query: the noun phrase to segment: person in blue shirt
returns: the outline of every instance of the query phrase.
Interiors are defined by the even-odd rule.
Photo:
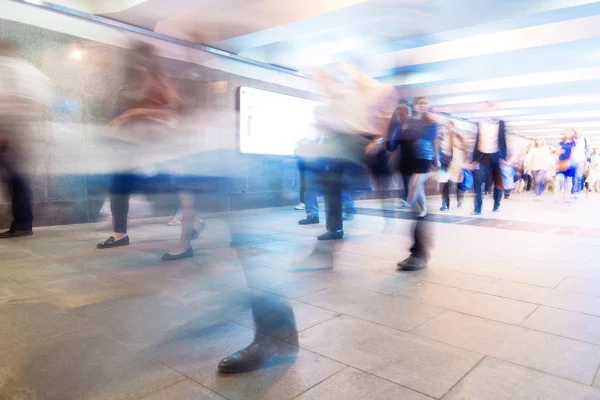
[[[573,150],[576,144],[574,140],[574,133],[571,129],[564,133],[562,141],[559,144],[559,152],[557,172],[557,185],[558,187],[557,196],[562,192],[564,201],[569,202],[574,179],[576,172],[576,167],[572,160]]]

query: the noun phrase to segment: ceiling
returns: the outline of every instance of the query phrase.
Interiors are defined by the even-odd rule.
[[[428,96],[437,110],[472,119],[493,116],[504,119],[512,132],[528,138],[543,136],[554,143],[566,128],[580,128],[590,140],[600,145],[600,1],[579,0],[305,0],[298,2],[275,0],[55,0],[81,9],[181,39],[200,43],[260,61],[303,71],[339,62],[351,62],[384,81],[399,87],[406,98],[422,95]]]

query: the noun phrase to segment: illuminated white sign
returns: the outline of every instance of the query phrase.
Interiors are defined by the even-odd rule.
[[[240,152],[248,154],[256,154],[290,156],[294,154],[299,141],[314,139],[317,133],[315,126],[315,120],[314,109],[320,104],[314,101],[301,98],[242,86],[240,90],[240,125],[239,129],[240,139]]]

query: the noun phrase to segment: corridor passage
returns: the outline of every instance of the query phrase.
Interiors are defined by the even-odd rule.
[[[237,213],[243,234],[233,239],[220,215],[203,215],[207,225],[194,245],[195,257],[166,264],[159,258],[177,239],[181,229],[167,226],[167,219],[139,219],[130,223],[131,246],[101,251],[94,247],[108,228],[103,223],[37,228],[34,236],[0,243],[0,399],[303,399],[452,400],[463,399],[600,399],[600,223],[600,197],[592,194],[566,204],[548,198],[536,203],[530,194],[515,195],[495,214],[486,202],[482,216],[470,217],[472,199],[466,198],[465,208],[427,217],[436,243],[428,268],[414,272],[397,272],[396,263],[407,256],[411,220],[390,206],[386,224],[377,201],[357,202],[358,215],[345,225],[345,240],[318,244],[315,237],[323,231],[323,225],[298,226],[305,213],[288,208],[252,210]],[[247,345],[253,338],[252,318],[242,298],[250,291],[285,297],[295,311],[300,349],[294,360],[281,360],[254,372],[230,376],[217,374],[218,360]],[[281,337],[268,339],[290,348],[295,338]],[[246,270],[241,270],[239,257],[245,258]],[[429,198],[432,210],[440,198]],[[231,239],[238,251],[228,246]]]

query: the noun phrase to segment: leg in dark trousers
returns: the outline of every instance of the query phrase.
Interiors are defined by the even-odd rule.
[[[299,191],[300,201],[302,203],[306,203],[305,198],[306,185],[305,176],[306,166],[304,161],[299,159],[297,162],[299,173],[300,193]]]
[[[110,206],[112,215],[113,227],[113,232],[125,234],[127,233],[127,223],[129,208],[129,203],[130,197],[134,189],[135,183],[137,179],[134,175],[115,175],[112,179],[110,190]]]
[[[474,172],[474,182],[475,202],[474,213],[481,213],[483,200],[482,186],[485,184],[487,191],[488,182],[494,182],[494,211],[498,210],[503,193],[503,189],[500,189],[499,174],[499,169],[498,165],[494,163],[489,155],[485,155],[480,162],[479,169]]]
[[[410,250],[411,255],[422,260],[426,263],[429,259],[429,255],[430,239],[426,231],[427,226],[426,223],[418,219],[414,224],[413,231],[413,245]]]
[[[409,174],[405,174],[404,173],[402,174],[403,188],[404,190],[401,199],[405,201],[406,201],[408,197],[409,186],[410,182],[411,175]]]
[[[447,210],[449,209],[450,203],[450,195],[451,183],[449,182],[445,182],[443,186],[442,193],[442,205],[441,209],[442,211]]]
[[[398,263],[398,268],[405,271],[412,271],[421,269],[426,267],[429,260],[431,243],[429,232],[427,231],[428,227],[426,222],[417,219],[414,223],[413,228],[413,244],[410,250],[411,256],[405,260]]]
[[[12,193],[12,206],[13,220],[10,229],[11,231],[28,232],[32,231],[33,216],[32,205],[32,196],[29,183],[25,177],[17,173],[13,173],[11,172],[8,179],[8,185]]]
[[[241,373],[251,371],[268,365],[271,359],[274,364],[285,362],[290,364],[294,362],[298,351],[298,343],[296,323],[293,309],[285,299],[278,296],[262,295],[256,290],[251,296],[250,304],[255,330],[254,340],[246,347],[221,360],[218,366],[219,371],[223,373]],[[252,273],[252,267],[254,266],[245,253],[244,246],[239,246],[237,238],[244,237],[243,226],[238,223],[237,216],[229,214],[227,218],[227,223],[230,229],[231,235],[230,245],[237,254],[238,261],[242,267],[249,288],[256,288],[264,285],[265,275]],[[285,338],[289,338],[287,343],[280,340]]]
[[[483,186],[486,185],[487,187],[486,180],[486,172],[482,166],[480,166],[480,169],[474,171],[474,192],[475,198],[474,213],[481,213],[483,200]]]
[[[343,237],[343,211],[342,190],[343,166],[338,162],[331,162],[326,165],[325,169],[321,175],[321,185],[323,189],[326,206],[326,216],[327,214],[326,226],[327,232],[319,237],[320,240],[337,239]]]

